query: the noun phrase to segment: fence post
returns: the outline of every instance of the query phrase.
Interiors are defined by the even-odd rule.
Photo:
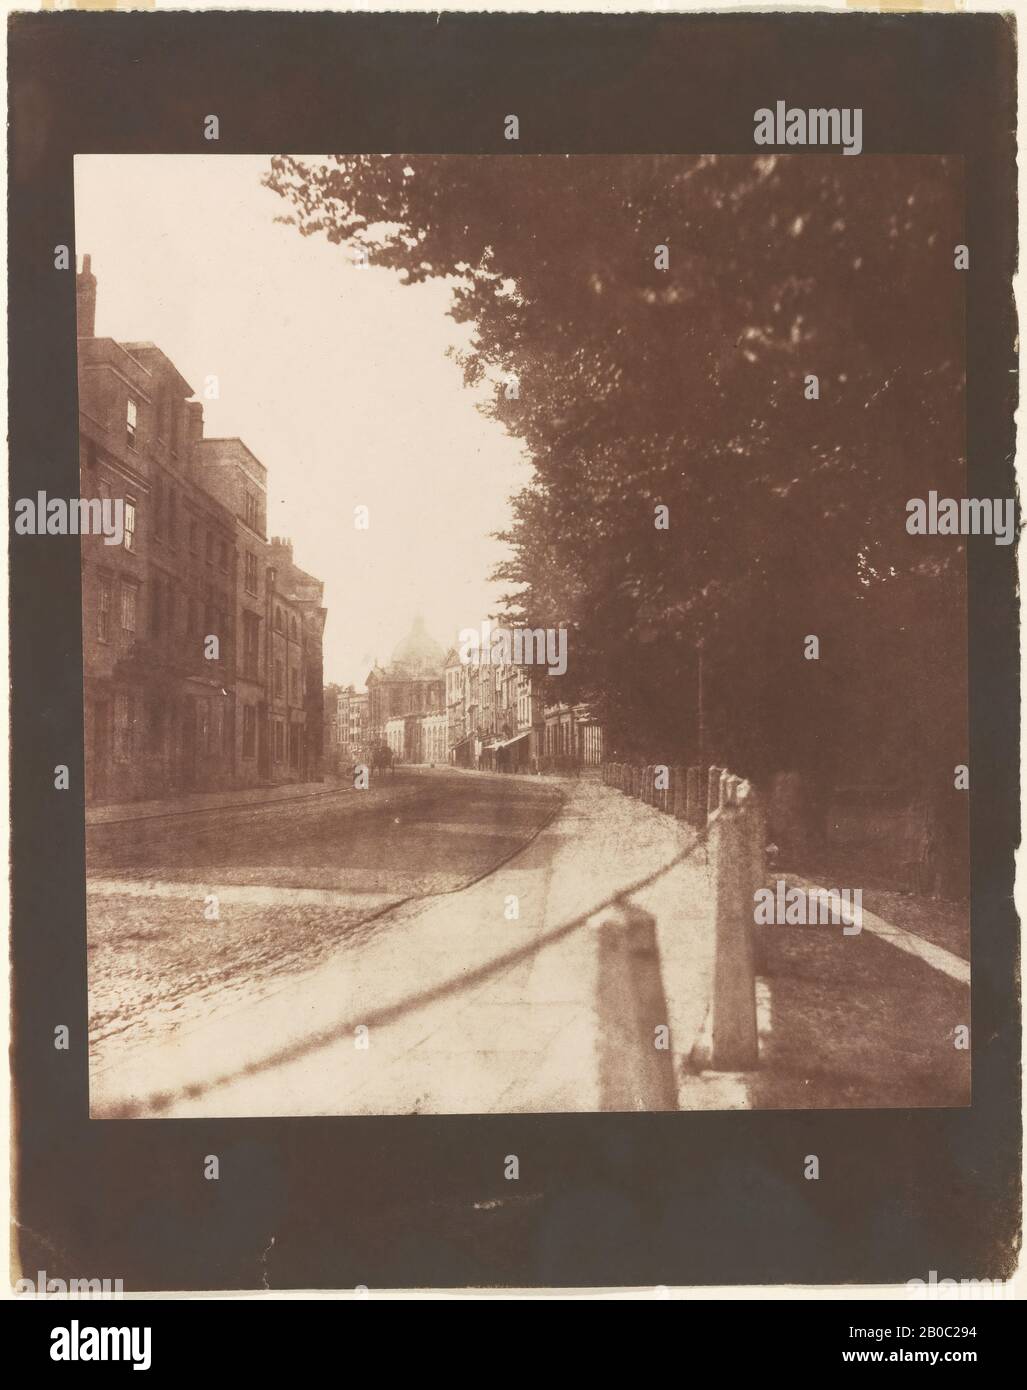
[[[754,924],[755,890],[762,886],[763,815],[750,785],[724,773],[721,804],[710,820],[709,846],[715,917],[714,970],[711,1016],[710,1059],[713,1070],[750,1070],[759,1063],[755,991]]]
[[[712,765],[708,768],[707,777],[707,816],[712,817],[720,806],[720,785],[722,769]]]
[[[699,808],[699,794],[700,770],[696,767],[688,767],[686,775],[686,819],[691,826],[698,827],[700,823]]]
[[[675,766],[672,770],[672,800],[671,809],[674,816],[678,818],[684,818],[686,811],[686,769],[680,766]]]

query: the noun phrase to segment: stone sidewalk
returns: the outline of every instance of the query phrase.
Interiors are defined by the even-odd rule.
[[[183,1034],[168,1033],[157,1045],[123,1052],[90,1078],[93,1115],[238,1116],[333,1114],[491,1113],[677,1108],[685,1065],[703,1030],[712,968],[712,928],[703,854],[685,825],[594,780],[568,784],[564,808],[520,853],[485,879],[461,892],[435,896],[385,915],[367,944],[338,954],[264,998],[245,1001]],[[656,1029],[669,1028],[670,1050],[656,1049]]]

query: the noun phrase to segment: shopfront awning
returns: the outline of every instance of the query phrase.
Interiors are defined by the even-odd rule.
[[[525,731],[506,740],[490,745],[491,748],[496,749],[506,748],[520,741],[525,738],[529,737],[530,731]]]

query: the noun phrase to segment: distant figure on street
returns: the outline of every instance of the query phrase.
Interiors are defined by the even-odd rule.
[[[376,775],[387,770],[394,776],[394,759],[393,750],[387,744],[381,743],[375,747],[372,757],[372,773]]]

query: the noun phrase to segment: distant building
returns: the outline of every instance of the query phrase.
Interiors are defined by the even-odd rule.
[[[383,730],[383,740],[388,746],[396,762],[410,761],[408,757],[407,722],[408,716],[398,715],[387,720]]]
[[[370,754],[368,730],[368,709],[369,697],[367,691],[359,692],[350,685],[341,689],[338,698],[338,712],[339,742],[343,763],[366,762]]]
[[[419,617],[414,620],[410,633],[395,648],[388,666],[382,667],[376,663],[366,680],[368,700],[367,715],[367,732],[370,743],[387,742],[386,726],[398,717],[439,712],[445,713],[445,684],[443,674],[444,651],[426,632],[423,620]],[[404,761],[420,761],[405,755]],[[404,738],[404,747],[409,746],[410,738]]]
[[[342,687],[335,683],[327,683],[324,688],[323,761],[323,766],[326,773],[338,774],[342,764],[342,744],[340,722]]]
[[[445,765],[448,761],[447,732],[447,717],[445,711],[437,711],[420,717],[419,744],[419,756],[417,761],[433,765]]]
[[[514,663],[494,664],[477,658],[464,662],[452,647],[443,659],[448,759],[458,766],[504,771],[540,770],[552,765],[553,761],[581,766],[597,765],[602,759],[602,729],[585,704],[544,704],[543,683],[531,674],[532,668]]]

